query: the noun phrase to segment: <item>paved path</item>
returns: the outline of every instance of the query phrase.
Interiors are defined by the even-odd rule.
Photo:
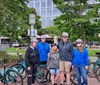
[[[92,78],[88,77],[88,80],[89,84],[87,85],[100,85],[100,83],[96,78]],[[27,85],[26,79],[24,82],[24,85]],[[60,80],[58,80],[58,85],[60,85]],[[51,82],[47,84],[47,85],[51,85]],[[35,83],[35,85],[40,85],[36,83]],[[64,85],[66,85],[65,83]],[[72,83],[72,85],[73,85],[73,84]]]

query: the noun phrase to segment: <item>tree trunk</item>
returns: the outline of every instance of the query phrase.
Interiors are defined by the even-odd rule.
[[[83,40],[83,46],[86,47],[86,38],[85,31],[84,31],[82,36]]]

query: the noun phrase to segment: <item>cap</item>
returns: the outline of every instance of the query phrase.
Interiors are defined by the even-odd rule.
[[[40,37],[46,39],[46,37],[47,36],[43,35]]]
[[[30,41],[32,42],[37,42],[39,41],[35,38]]]
[[[70,35],[66,32],[64,32],[63,31],[62,36],[64,36],[68,37]]]
[[[78,42],[82,43],[83,42],[82,39],[78,39],[77,38],[76,43]]]
[[[53,43],[52,42],[51,47],[56,46],[58,47],[59,46],[55,43]]]

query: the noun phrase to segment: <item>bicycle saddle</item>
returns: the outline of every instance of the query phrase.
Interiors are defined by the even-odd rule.
[[[7,63],[1,65],[5,66],[4,67],[8,66],[10,64],[5,64]]]

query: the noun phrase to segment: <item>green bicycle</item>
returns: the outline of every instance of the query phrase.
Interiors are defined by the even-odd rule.
[[[2,84],[3,85],[11,85],[9,84],[14,85],[23,85],[23,80],[21,75],[17,72],[15,68],[7,68],[7,69],[5,68],[9,65],[7,64],[1,64],[4,66],[4,70],[1,70],[0,68],[0,85]]]
[[[99,66],[100,62],[100,52],[96,52],[98,53],[94,53],[97,55],[98,59],[97,58],[96,62],[90,62],[89,66],[88,73],[87,73],[89,77],[94,78],[96,77],[96,71]]]

